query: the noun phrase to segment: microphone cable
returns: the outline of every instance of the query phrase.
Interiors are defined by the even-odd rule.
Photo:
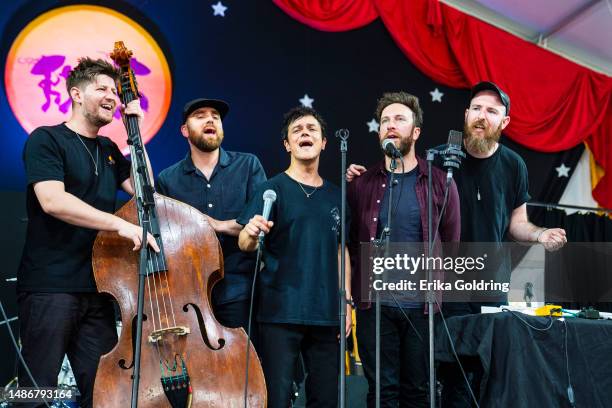
[[[30,370],[23,357],[14,335],[6,314],[1,299],[0,301],[0,311],[4,320],[6,321],[7,328],[13,345],[20,360],[29,378],[36,389],[41,390],[34,378]],[[43,401],[47,408],[50,408],[50,406],[45,398]]]
[[[576,407],[574,390],[571,381],[571,377],[569,367],[568,342],[568,329],[567,322],[565,318],[560,321],[562,321],[564,325],[564,342],[566,370],[567,376],[568,386],[566,390],[568,400],[570,407],[574,408]],[[504,307],[502,310],[510,313],[524,324],[530,328],[537,331],[545,332],[551,329],[553,325],[555,320],[551,314],[548,316],[550,320],[548,326],[541,328],[536,327],[531,324],[524,319],[518,314],[511,310]]]
[[[470,395],[476,408],[480,408],[478,401],[472,389],[470,382],[467,377],[466,373],[460,360],[455,348],[453,339],[449,329],[445,318],[443,313],[442,308],[435,293],[434,294],[434,298],[435,302],[439,309],[440,316],[443,323],[444,329],[450,344],[453,355],[460,369],[461,373],[466,385]]]
[[[468,379],[463,366],[456,351],[452,337],[442,310],[442,305],[439,303],[438,298],[434,291],[433,295],[435,302],[438,307],[443,325],[454,357],[460,369],[461,373],[470,395],[476,408],[480,407],[476,398],[469,380]],[[437,238],[440,224],[448,203],[448,196],[452,179],[453,178],[447,178],[445,184],[445,188],[443,200],[438,217],[432,243],[435,248],[435,243]],[[431,195],[431,192],[427,193]]]

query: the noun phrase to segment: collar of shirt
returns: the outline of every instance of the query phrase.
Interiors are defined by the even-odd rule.
[[[219,160],[212,173],[211,178],[214,176],[217,171],[217,167],[220,166],[224,168],[228,166],[232,161],[232,159],[228,153],[224,149],[220,147]],[[198,170],[195,166],[192,160],[190,152],[188,152],[182,164],[182,168],[185,174],[196,172]]]
[[[427,175],[427,161],[416,155],[418,171],[417,178],[426,177]],[[382,175],[386,178],[388,176],[388,172],[386,168],[385,160],[381,161],[374,167],[376,171]]]

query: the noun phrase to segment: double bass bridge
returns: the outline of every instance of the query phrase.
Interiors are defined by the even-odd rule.
[[[174,327],[169,327],[153,331],[148,337],[149,343],[155,343],[159,342],[167,335],[173,335],[184,336],[190,333],[189,327],[181,326],[172,326]]]

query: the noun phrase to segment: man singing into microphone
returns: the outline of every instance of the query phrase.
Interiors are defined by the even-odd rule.
[[[389,184],[391,175],[389,154],[397,148],[400,163],[395,171],[394,179],[398,181],[395,185],[392,197],[393,209],[390,242],[428,242],[427,195],[428,175],[426,162],[415,155],[415,143],[421,133],[423,114],[417,97],[404,92],[385,93],[377,102],[376,116],[380,123],[379,138],[381,145],[392,141],[393,145],[387,147],[384,159],[372,167],[363,175],[352,182],[348,190],[348,200],[353,213],[350,231],[350,251],[354,273],[352,293],[357,303],[357,338],[365,374],[369,384],[368,407],[375,406],[375,308],[362,297],[367,280],[361,274],[359,250],[359,243],[372,241],[381,235],[381,231],[387,224],[389,204]],[[423,302],[381,300],[381,407],[412,406],[427,406],[428,356],[428,313]],[[449,188],[448,203],[437,233],[437,241],[458,241],[460,229],[459,200],[456,187],[453,181]],[[434,208],[434,220],[438,219],[438,212],[443,200],[446,178],[446,173],[434,167],[432,175]]]
[[[299,107],[291,110],[285,115],[282,133],[284,147],[290,155],[290,167],[285,171],[263,183],[238,219],[238,223],[245,225],[239,236],[239,246],[244,251],[256,251],[258,244],[258,235],[262,231],[266,234],[263,251],[264,268],[258,278],[258,315],[260,346],[257,351],[261,357],[268,390],[268,408],[287,408],[290,404],[290,395],[298,354],[302,352],[307,372],[306,385],[307,407],[337,407],[339,364],[339,250],[339,226],[334,215],[341,206],[341,194],[338,187],[323,179],[318,173],[320,154],[326,147],[325,123],[321,116],[311,108]],[[263,204],[262,195],[269,188],[277,194],[268,222],[261,216]],[[347,296],[350,300],[350,272],[346,272]],[[347,330],[350,330],[350,305],[346,304]]]
[[[237,237],[242,227],[234,221],[240,213],[259,184],[266,180],[265,172],[257,157],[251,154],[224,150],[221,145],[224,138],[223,121],[229,110],[228,104],[223,100],[199,98],[186,103],[183,110],[183,123],[180,129],[183,136],[187,139],[189,151],[184,159],[164,170],[159,175],[155,186],[159,193],[182,201],[194,207],[206,215],[220,242],[224,258],[224,278],[213,287],[212,299],[215,316],[222,325],[232,328],[242,327],[247,331],[250,301],[250,289],[254,270],[255,260],[252,255],[241,252],[238,247]],[[255,344],[257,338],[252,334]]]

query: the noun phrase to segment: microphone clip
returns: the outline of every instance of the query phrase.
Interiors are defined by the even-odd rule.
[[[439,153],[443,160],[443,167],[446,168],[452,167],[457,169],[460,167],[461,159],[466,158],[466,154],[462,151],[460,147],[450,145],[444,150]]]

